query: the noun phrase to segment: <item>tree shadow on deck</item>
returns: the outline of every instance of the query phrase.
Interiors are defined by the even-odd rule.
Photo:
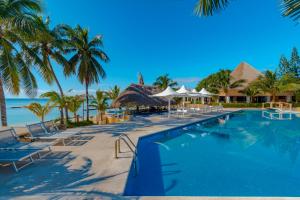
[[[88,158],[83,158],[83,164],[77,168],[73,169],[72,163],[76,158],[75,156],[66,154],[62,152],[62,157],[59,152],[55,152],[49,155],[44,159],[37,161],[33,164],[25,168],[18,173],[14,173],[13,170],[2,169],[10,167],[0,167],[0,199],[12,199],[18,197],[41,197],[48,199],[63,199],[70,196],[71,199],[78,199],[78,197],[82,197],[82,199],[93,198],[96,196],[111,199],[125,199],[119,194],[115,194],[94,190],[90,191],[81,189],[85,186],[90,186],[91,190],[95,184],[100,183],[128,172],[126,171],[108,176],[95,176],[95,174],[91,172],[92,160]]]

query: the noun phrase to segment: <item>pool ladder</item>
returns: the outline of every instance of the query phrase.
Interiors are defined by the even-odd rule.
[[[278,112],[272,112],[266,111],[262,111],[262,117],[273,120],[292,120],[292,112],[284,111],[278,109]],[[286,117],[284,117],[284,114],[289,115]]]
[[[133,141],[129,138],[129,136],[125,134],[121,134],[115,142],[115,158],[118,159],[118,154],[122,153],[121,150],[121,141],[123,141],[133,154],[133,166],[135,171],[135,175],[139,174],[138,173],[138,155],[136,146]]]

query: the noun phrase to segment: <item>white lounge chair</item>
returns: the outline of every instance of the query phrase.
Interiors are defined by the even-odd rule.
[[[50,142],[21,142],[19,136],[18,136],[13,128],[9,128],[11,129],[8,129],[0,131],[0,149],[20,149],[24,150],[29,149],[34,149],[41,150],[47,148],[51,151],[51,146],[55,144],[56,143]]]
[[[0,149],[0,163],[11,163],[13,166],[15,171],[17,172],[21,169],[34,162],[33,155],[37,154],[38,155],[40,150],[38,149]],[[24,161],[29,158],[29,162],[19,167],[17,166],[18,162]]]
[[[40,153],[43,149],[48,148],[49,152],[51,152],[51,148],[49,147],[53,144],[52,143],[46,142],[47,143],[35,142],[20,142],[19,138],[13,128],[1,131],[0,132],[0,163],[12,163],[13,166],[15,171],[17,172],[22,168],[30,164],[34,161],[32,156],[36,154],[40,159],[41,157]],[[29,162],[19,167],[17,165],[18,162],[26,160],[28,158]],[[44,154],[44,156],[46,155],[48,154]]]
[[[65,140],[67,139],[71,139],[75,137],[76,137],[76,135],[80,134],[80,131],[59,131],[57,127],[56,127],[53,122],[52,125],[49,125],[50,122],[45,123],[41,122],[42,123],[39,123],[27,125],[26,126],[28,130],[30,135],[29,138],[31,139],[44,141],[42,140],[61,140],[63,144],[64,146],[65,144]]]

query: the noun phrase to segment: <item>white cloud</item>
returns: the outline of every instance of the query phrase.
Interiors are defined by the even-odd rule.
[[[202,79],[198,77],[185,77],[183,78],[175,78],[174,81],[178,82],[180,84],[196,83],[197,83]]]

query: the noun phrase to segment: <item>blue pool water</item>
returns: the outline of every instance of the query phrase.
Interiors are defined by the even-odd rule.
[[[128,177],[124,195],[167,196],[300,196],[300,118],[294,115],[292,120],[270,120],[262,117],[261,111],[241,111],[218,119],[214,119],[170,131],[155,134],[141,138],[138,143],[138,150],[139,172],[135,177],[132,168]]]

